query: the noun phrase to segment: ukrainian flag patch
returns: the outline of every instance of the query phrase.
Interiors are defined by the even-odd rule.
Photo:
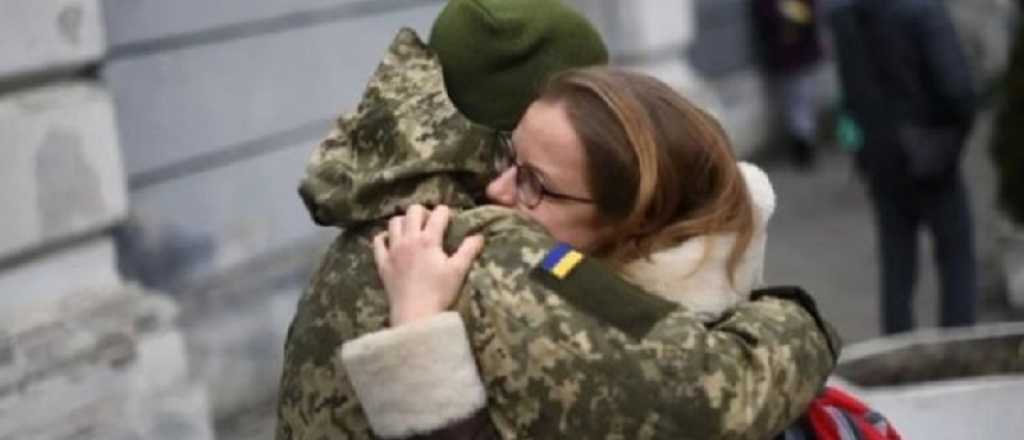
[[[575,267],[583,260],[583,254],[573,249],[567,243],[560,243],[550,250],[541,263],[541,267],[559,279],[563,279],[570,274]]]

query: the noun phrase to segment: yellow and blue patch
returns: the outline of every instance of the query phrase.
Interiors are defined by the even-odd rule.
[[[540,267],[559,279],[563,279],[569,275],[572,271],[583,259],[583,254],[573,249],[567,243],[560,243],[551,249],[542,261]]]

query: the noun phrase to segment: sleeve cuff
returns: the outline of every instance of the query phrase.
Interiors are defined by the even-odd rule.
[[[461,317],[455,312],[446,312],[428,319],[368,334],[344,344],[340,350],[341,359],[375,434],[386,438],[402,437],[434,431],[471,416],[486,405],[486,393],[478,372]]]

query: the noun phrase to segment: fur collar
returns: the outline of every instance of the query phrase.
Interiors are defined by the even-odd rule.
[[[754,204],[756,227],[750,244],[742,256],[735,273],[735,283],[731,282],[727,266],[728,257],[735,239],[735,234],[718,234],[696,237],[671,248],[652,254],[650,258],[635,261],[623,267],[626,277],[646,290],[682,304],[692,310],[704,321],[714,321],[739,303],[748,299],[751,291],[762,284],[767,223],[775,208],[775,194],[770,181],[764,171],[751,164],[742,161],[739,165]]]

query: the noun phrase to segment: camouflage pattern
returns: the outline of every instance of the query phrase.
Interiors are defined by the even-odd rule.
[[[813,398],[834,366],[834,356],[813,317],[796,303],[771,298],[745,304],[711,330],[683,308],[675,307],[642,337],[632,337],[571,306],[532,275],[532,270],[554,242],[539,226],[502,207],[471,207],[500,159],[493,132],[469,122],[446,100],[439,64],[411,30],[402,30],[375,74],[356,113],[338,121],[338,128],[314,153],[301,192],[317,221],[343,227],[300,301],[287,338],[279,404],[277,439],[356,439],[373,438],[365,415],[335,353],[344,342],[388,326],[388,304],[372,258],[371,237],[386,226],[386,219],[411,203],[447,203],[456,209],[445,245],[451,248],[469,233],[484,233],[487,245],[474,264],[455,307],[463,317],[487,390],[489,418],[504,438],[766,438],[784,429]]]

